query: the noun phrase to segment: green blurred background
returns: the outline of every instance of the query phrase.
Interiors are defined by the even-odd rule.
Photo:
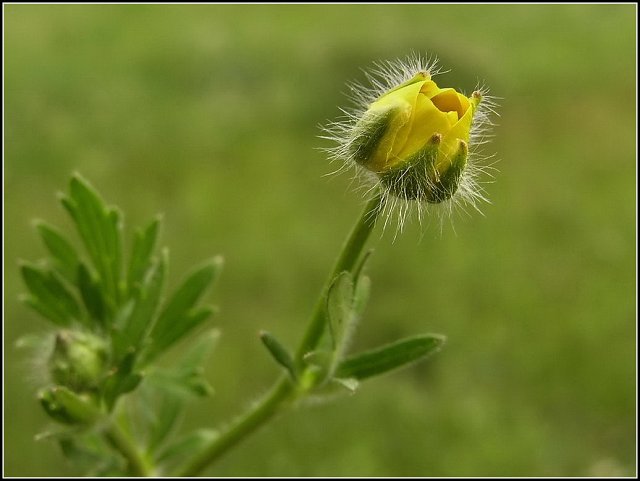
[[[332,403],[288,412],[224,458],[210,474],[236,476],[534,476],[633,475],[635,471],[635,196],[635,5],[439,5],[252,5],[138,6],[10,5],[5,7],[5,405],[5,475],[77,475],[52,442],[34,442],[34,435],[49,423],[36,401],[31,361],[13,345],[22,334],[44,331],[48,325],[16,300],[22,289],[16,260],[39,258],[45,253],[30,223],[36,216],[66,228],[70,226],[55,196],[76,169],[125,212],[128,226],[143,224],[158,211],[166,215],[162,241],[171,248],[171,283],[198,261],[222,252],[227,260],[222,281],[210,298],[220,305],[223,338],[208,367],[217,396],[194,404],[186,426],[209,426],[229,418],[268,386],[278,373],[255,336],[262,327],[295,345],[334,256],[363,203],[346,176],[330,178],[318,125],[338,116],[346,81],[364,78],[360,69],[377,60],[403,57],[412,50],[435,53],[450,71],[438,81],[470,92],[480,79],[503,101],[495,141],[488,147],[500,160],[497,182],[486,186],[492,203],[483,207],[484,215],[456,216],[454,226],[432,223],[421,240],[420,226],[412,225],[393,243],[393,231],[374,235],[375,254],[370,265],[374,293],[354,347],[367,347],[423,331],[447,334],[447,347],[430,362],[366,383],[357,394]]]

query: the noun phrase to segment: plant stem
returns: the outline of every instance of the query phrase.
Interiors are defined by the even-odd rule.
[[[130,473],[131,476],[142,477],[150,476],[152,470],[147,461],[134,444],[129,437],[115,421],[112,421],[104,432],[105,437],[114,448],[127,460]]]
[[[281,377],[274,385],[264,398],[253,405],[246,413],[235,420],[216,438],[202,451],[195,456],[179,473],[178,477],[189,477],[196,476],[210,464],[221,456],[248,435],[275,415],[280,409],[282,404],[290,398],[294,386],[287,377]]]
[[[282,376],[262,399],[250,407],[248,411],[239,417],[223,430],[220,435],[200,452],[178,472],[178,476],[185,477],[196,476],[217,459],[247,436],[269,420],[296,394],[296,387],[288,376]],[[361,216],[343,245],[341,252],[324,286],[307,329],[296,353],[295,361],[300,367],[304,355],[315,348],[323,333],[325,325],[325,310],[326,296],[331,284],[337,275],[344,271],[352,271],[360,257],[365,244],[375,225],[376,220],[381,210],[381,195],[376,195],[367,204]]]
[[[381,210],[381,196],[378,194],[368,202],[361,216],[343,245],[341,252],[327,280],[315,307],[313,316],[297,352],[295,360],[299,365],[304,355],[315,348],[321,337],[326,323],[325,312],[326,296],[331,285],[336,276],[344,271],[352,271],[358,260],[369,236],[375,226],[375,222]]]

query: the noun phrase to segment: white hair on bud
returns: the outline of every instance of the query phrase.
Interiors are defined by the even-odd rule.
[[[350,170],[354,172],[351,184],[358,190],[363,190],[365,199],[380,190],[383,198],[382,202],[384,229],[395,219],[396,227],[394,238],[403,231],[408,220],[414,216],[422,227],[424,219],[438,218],[441,232],[446,219],[451,219],[454,212],[470,215],[469,209],[482,213],[478,204],[489,203],[483,185],[492,182],[496,171],[494,155],[485,155],[481,149],[492,137],[491,131],[495,124],[492,119],[497,116],[498,98],[490,95],[487,86],[478,83],[474,91],[481,99],[474,113],[469,142],[469,151],[465,168],[462,172],[456,192],[448,199],[436,204],[417,199],[404,199],[396,195],[398,185],[388,186],[381,182],[378,176],[356,162],[353,155],[354,129],[371,104],[386,93],[411,79],[420,72],[428,73],[431,77],[447,72],[440,67],[436,56],[412,52],[403,59],[375,62],[369,70],[362,69],[369,85],[354,81],[347,83],[348,93],[352,106],[347,109],[340,108],[342,115],[336,120],[320,126],[324,133],[320,138],[332,141],[334,146],[320,149],[326,152],[331,162],[340,161],[340,166],[328,175],[333,175]],[[482,180],[488,176],[491,180]]]

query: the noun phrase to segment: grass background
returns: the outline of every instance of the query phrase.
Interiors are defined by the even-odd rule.
[[[65,189],[71,171],[79,171],[125,212],[128,226],[140,225],[159,211],[166,217],[162,240],[171,250],[170,275],[173,285],[192,264],[221,252],[227,260],[222,282],[210,297],[223,308],[216,322],[224,336],[208,368],[217,396],[192,406],[188,426],[211,426],[239,411],[278,374],[255,336],[259,328],[267,328],[293,346],[299,339],[318,291],[344,236],[361,209],[362,199],[349,188],[349,176],[330,179],[317,125],[337,116],[346,80],[363,79],[360,69],[377,60],[403,57],[412,50],[436,53],[450,71],[438,81],[470,92],[480,79],[503,99],[497,137],[490,147],[501,160],[497,183],[486,186],[493,204],[484,206],[485,216],[457,217],[454,229],[430,227],[420,242],[420,227],[413,225],[394,243],[392,234],[374,235],[375,254],[370,265],[374,292],[355,347],[367,347],[418,332],[446,333],[449,344],[433,361],[366,383],[356,395],[333,403],[287,413],[224,458],[210,474],[236,476],[543,476],[634,475],[636,467],[635,420],[636,89],[635,64],[636,8],[632,5],[350,5],[139,6],[13,5],[5,6],[5,394],[4,406],[5,474],[14,476],[77,475],[52,444],[32,440],[48,421],[37,404],[29,360],[12,346],[20,335],[47,329],[45,323],[16,300],[22,289],[16,260],[36,259],[45,254],[29,221],[36,217],[70,228],[54,192]]]

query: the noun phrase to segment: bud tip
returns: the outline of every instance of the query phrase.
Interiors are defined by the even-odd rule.
[[[439,133],[434,133],[430,139],[429,142],[436,145],[441,143],[443,135]]]

